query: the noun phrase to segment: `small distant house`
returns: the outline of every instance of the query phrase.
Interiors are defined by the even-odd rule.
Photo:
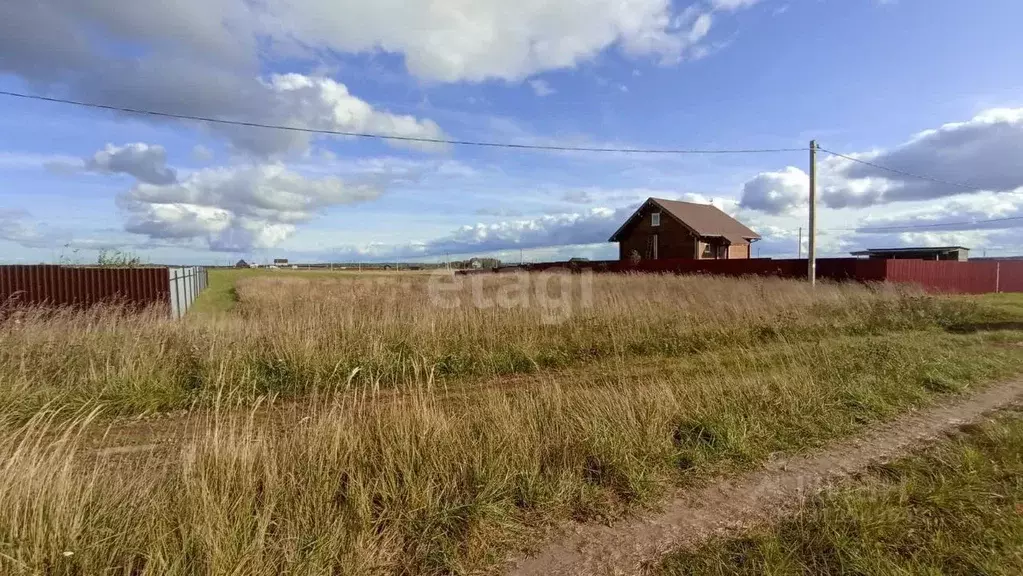
[[[240,259],[234,266],[236,268],[249,268],[250,266],[244,259]]]
[[[713,205],[649,198],[626,221],[608,241],[619,243],[619,260],[629,260],[637,258],[645,260],[670,259],[749,259],[751,255],[751,243],[761,239],[758,234]]]
[[[275,258],[273,261],[273,265],[278,266],[287,266],[289,262],[290,261],[286,258]]]
[[[472,258],[469,262],[469,267],[473,269],[478,269],[482,268],[483,264],[482,260],[477,258]]]
[[[969,256],[969,249],[961,246],[946,246],[944,247],[915,247],[893,248],[875,248],[852,252],[851,255],[873,259],[910,259],[956,261],[967,261]]]

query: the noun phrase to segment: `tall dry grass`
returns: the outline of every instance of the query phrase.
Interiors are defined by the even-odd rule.
[[[348,385],[394,386],[408,380],[413,372],[426,369],[445,380],[487,377],[615,359],[630,363],[639,357],[691,355],[713,350],[736,349],[781,341],[810,341],[840,335],[878,334],[894,330],[923,329],[960,321],[976,312],[963,302],[931,298],[899,288],[825,284],[813,290],[801,282],[666,276],[561,276],[548,281],[539,300],[534,283],[521,290],[522,277],[485,275],[461,280],[461,287],[428,275],[404,278],[245,278],[236,286],[240,301],[232,314],[216,318],[192,317],[181,323],[163,319],[154,311],[132,316],[110,308],[82,312],[27,311],[17,321],[0,322],[0,413],[26,419],[44,406],[82,407],[103,405],[107,413],[134,413],[172,409],[215,400],[247,402],[266,394],[296,395]]]
[[[369,280],[251,278],[237,285],[240,302],[231,315],[171,322],[152,312],[131,316],[117,310],[23,312],[0,325],[0,574],[418,574],[473,573],[496,568],[506,552],[565,519],[607,520],[651,501],[669,487],[762,462],[774,452],[802,450],[974,384],[1012,373],[1023,365],[1023,350],[986,345],[981,336],[954,336],[934,329],[978,314],[965,304],[885,287],[823,285],[812,291],[798,282],[666,277],[595,277],[589,297],[583,284],[551,282],[544,305],[478,307],[490,297],[516,302],[512,277],[487,276],[444,293],[458,305],[439,305],[422,277],[407,285]],[[100,453],[93,448],[104,415],[178,407],[203,402],[180,442],[154,452]],[[456,381],[568,365],[572,375],[554,371],[527,384],[444,393]],[[264,406],[268,397],[309,392],[308,401]],[[573,297],[571,315],[564,316],[562,294]]]
[[[775,452],[805,449],[972,384],[1011,373],[1023,364],[1019,350],[987,346],[980,338],[933,333],[912,339],[897,335],[844,338],[709,355],[699,371],[684,371],[685,359],[670,361],[666,371],[598,384],[553,379],[528,389],[493,390],[447,398],[435,392],[436,381],[409,379],[404,394],[375,398],[372,393],[353,390],[279,408],[284,426],[266,427],[265,410],[197,412],[199,433],[181,444],[153,454],[98,455],[85,440],[96,429],[92,414],[80,414],[73,424],[50,412],[41,412],[25,425],[0,424],[0,574],[446,574],[496,570],[505,553],[563,519],[606,520],[653,499],[668,487],[762,462]]]

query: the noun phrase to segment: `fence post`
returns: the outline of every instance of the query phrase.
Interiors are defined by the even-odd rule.
[[[995,289],[995,293],[1000,293],[1000,262],[996,261],[996,266]]]

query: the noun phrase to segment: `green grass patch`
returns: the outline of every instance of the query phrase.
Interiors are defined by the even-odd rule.
[[[661,573],[677,575],[844,574],[886,574],[1014,575],[1023,573],[1023,413],[1009,412],[984,425],[971,427],[962,434],[914,456],[876,468],[855,485],[826,493],[813,499],[800,513],[771,527],[739,538],[715,540],[696,550],[675,552],[662,562]]]

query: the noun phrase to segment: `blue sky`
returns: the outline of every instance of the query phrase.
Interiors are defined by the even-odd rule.
[[[822,253],[839,255],[864,246],[961,243],[992,256],[1023,253],[1018,220],[968,225],[958,223],[1023,216],[1023,78],[1017,73],[1023,57],[1023,4],[1007,0],[967,4],[945,0],[700,0],[526,0],[518,2],[299,0],[265,7],[241,0],[117,3],[104,0],[43,0],[0,5],[0,89],[175,113],[342,131],[548,145],[642,148],[799,148],[815,137],[824,147],[905,171],[970,185],[975,191],[906,177],[821,154],[820,220]],[[755,249],[762,256],[795,256],[799,226],[806,226],[806,152],[708,156],[609,154],[409,145],[158,119],[4,97],[0,119],[0,260],[7,262],[91,261],[100,249],[128,250],[152,262],[218,263],[286,257],[298,260],[438,260],[451,256],[495,254],[508,260],[614,256],[616,248],[604,242],[636,204],[649,196],[715,203],[765,236]]]

